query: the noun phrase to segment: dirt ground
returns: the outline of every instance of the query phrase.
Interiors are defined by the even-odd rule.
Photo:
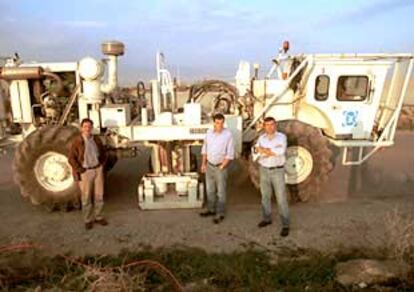
[[[31,206],[29,202],[22,199],[17,186],[13,183],[11,165],[13,155],[12,150],[0,157],[0,212],[1,216],[0,233],[0,245],[24,242],[32,242],[51,246],[51,253],[68,252],[76,255],[95,254],[116,254],[125,249],[136,250],[144,246],[165,247],[176,245],[199,247],[212,252],[227,252],[245,248],[249,244],[270,249],[314,249],[327,252],[345,248],[379,246],[386,240],[387,214],[397,207],[403,216],[414,217],[414,157],[411,152],[414,147],[414,132],[397,132],[396,146],[381,151],[373,157],[363,171],[364,183],[358,191],[353,191],[349,182],[354,181],[351,168],[342,166],[338,163],[328,183],[322,191],[323,201],[316,203],[297,204],[291,207],[292,224],[290,237],[282,239],[279,235],[279,222],[275,205],[273,210],[274,224],[261,230],[256,227],[260,219],[260,196],[249,181],[246,174],[238,163],[234,163],[231,171],[228,195],[228,214],[222,224],[214,225],[211,220],[199,217],[198,210],[180,210],[140,211],[137,203],[136,188],[144,170],[140,166],[143,161],[148,161],[139,157],[127,160],[121,160],[110,174],[107,187],[105,213],[110,223],[107,227],[97,226],[88,232],[84,229],[80,212],[48,212],[41,208]]]

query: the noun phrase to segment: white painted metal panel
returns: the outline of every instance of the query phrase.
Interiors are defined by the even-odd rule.
[[[328,116],[333,126],[335,135],[351,135],[355,139],[369,139],[373,128],[375,118],[384,84],[386,73],[389,66],[389,62],[384,62],[367,65],[350,63],[339,65],[335,62],[330,63],[317,63],[309,79],[310,80],[307,87],[306,101],[320,110]],[[342,76],[366,76],[369,82],[368,95],[366,99],[362,101],[344,101],[338,100],[337,95],[338,79]],[[315,99],[315,80],[318,75],[328,75],[330,79],[329,90],[329,95],[327,100],[319,101]]]
[[[13,121],[16,123],[32,123],[32,114],[30,96],[29,88],[27,80],[18,80],[14,81],[11,81],[10,88],[11,103],[13,115]]]
[[[131,119],[131,117],[130,112],[131,114],[130,105],[128,104],[115,104],[111,105],[106,105],[100,108],[102,124],[103,127],[122,127],[126,126],[130,123]]]

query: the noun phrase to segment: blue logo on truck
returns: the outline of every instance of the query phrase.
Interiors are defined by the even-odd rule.
[[[358,111],[354,110],[347,110],[343,111],[343,119],[342,126],[345,127],[355,127],[357,126],[358,118]]]

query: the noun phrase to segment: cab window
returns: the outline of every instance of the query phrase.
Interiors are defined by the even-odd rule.
[[[319,101],[326,101],[329,95],[329,87],[330,81],[329,76],[325,75],[320,75],[316,78],[315,85],[315,93],[314,95],[316,100]]]
[[[337,91],[337,100],[342,101],[363,101],[367,99],[368,94],[369,80],[367,76],[341,76],[338,78]]]

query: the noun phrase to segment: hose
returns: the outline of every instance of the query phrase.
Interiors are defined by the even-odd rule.
[[[229,113],[231,110],[231,105],[236,105],[237,93],[237,89],[232,85],[226,82],[218,80],[208,80],[191,86],[189,91],[189,95],[187,101],[188,102],[196,102],[200,103],[202,98],[208,94],[206,93],[213,92],[218,92],[218,95],[214,97],[213,102],[213,110],[217,110],[219,104],[224,101],[227,107],[224,113]]]
[[[63,87],[63,83],[61,78],[56,74],[49,71],[43,71],[42,74],[42,76],[54,78],[52,79],[56,80],[56,87],[51,91],[56,94],[57,94],[61,91]],[[50,90],[49,91],[50,93]]]

